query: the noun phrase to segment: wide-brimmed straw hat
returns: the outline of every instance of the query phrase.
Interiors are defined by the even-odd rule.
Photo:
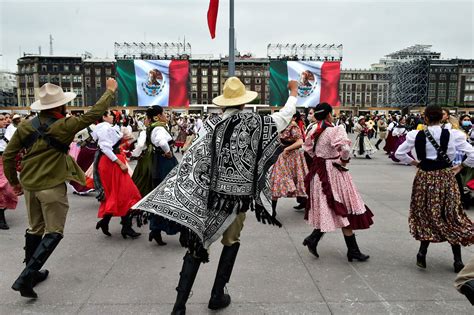
[[[33,110],[45,110],[54,108],[59,107],[70,102],[76,97],[76,93],[70,92],[64,92],[61,87],[50,83],[46,83],[40,88],[39,93],[39,100],[36,101],[29,107]]]
[[[19,119],[21,119],[21,115],[17,114],[14,114],[12,118],[12,120]]]
[[[247,91],[244,84],[236,77],[230,77],[225,82],[223,90],[223,94],[213,99],[213,103],[218,106],[224,107],[237,106],[247,104],[254,100],[258,95],[258,93],[253,91]]]

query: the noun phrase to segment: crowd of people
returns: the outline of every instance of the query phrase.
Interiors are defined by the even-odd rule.
[[[465,267],[461,257],[461,247],[474,243],[474,227],[465,211],[470,205],[470,187],[474,188],[474,139],[471,116],[463,115],[458,119],[436,106],[428,106],[423,114],[395,115],[336,116],[328,103],[315,104],[303,113],[296,112],[297,82],[289,82],[289,99],[281,111],[265,116],[243,111],[244,106],[257,97],[255,92],[247,91],[238,78],[232,77],[225,82],[223,94],[212,100],[224,113],[206,116],[168,113],[160,106],[150,106],[144,115],[131,116],[109,109],[117,86],[116,80],[107,79],[107,91],[89,111],[82,115],[67,115],[65,105],[76,96],[50,83],[41,87],[38,99],[31,107],[40,113],[27,116],[0,114],[0,229],[9,229],[4,210],[16,208],[19,194],[25,195],[29,226],[25,236],[25,267],[11,288],[25,297],[36,298],[35,285],[48,277],[49,271],[41,269],[63,237],[65,220],[69,208],[66,182],[70,183],[75,194],[96,197],[99,201],[96,226],[104,235],[111,236],[109,225],[113,217],[120,217],[122,238],[137,238],[141,235],[133,229],[133,218],[139,224],[149,221],[149,241],[155,241],[160,246],[166,245],[162,235],[179,235],[179,243],[187,249],[179,279],[173,314],[185,314],[187,301],[200,266],[209,260],[208,249],[220,237],[223,247],[208,307],[215,310],[227,307],[232,300],[224,288],[229,281],[240,245],[240,236],[248,209],[254,211],[259,221],[282,227],[276,215],[279,198],[296,198],[295,211],[304,211],[304,218],[312,232],[301,242],[313,256],[320,257],[317,248],[325,233],[341,230],[346,244],[348,261],[366,262],[370,257],[360,250],[354,231],[372,227],[374,214],[359,194],[347,166],[353,158],[370,159],[382,147],[389,161],[419,167],[413,185],[409,219],[410,234],[421,244],[415,260],[418,267],[425,269],[428,244],[448,242],[452,249],[458,289],[474,303],[474,260]],[[130,165],[131,160],[137,160],[134,170]],[[176,153],[183,154],[180,163]]]

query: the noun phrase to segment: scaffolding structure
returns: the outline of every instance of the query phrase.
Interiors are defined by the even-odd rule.
[[[267,55],[269,59],[299,60],[333,61],[342,61],[343,53],[343,44],[271,44],[267,44]]]
[[[191,55],[191,45],[185,42],[181,43],[145,43],[141,42],[137,43],[133,42],[126,42],[120,43],[114,42],[114,51],[115,59],[188,59]]]
[[[440,58],[440,53],[430,51],[431,45],[415,45],[387,55],[383,62],[389,71],[390,99],[392,106],[407,108],[415,106],[425,106],[428,102],[429,68],[430,60]]]

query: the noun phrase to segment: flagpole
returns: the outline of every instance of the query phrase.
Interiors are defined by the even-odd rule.
[[[235,76],[235,39],[234,18],[234,0],[230,0],[230,17],[229,38],[229,60],[228,67],[229,77],[231,76]]]

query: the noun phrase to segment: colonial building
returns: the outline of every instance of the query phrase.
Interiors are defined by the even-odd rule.
[[[375,107],[384,107],[388,105],[389,101],[389,85],[388,72],[381,69],[367,69],[363,70],[343,69],[341,72],[339,91],[341,104],[341,109],[350,107],[354,109],[358,108]]]
[[[115,65],[115,59],[86,59],[82,61],[83,71],[83,91],[84,103],[86,106],[95,104],[95,103],[101,96],[105,92],[106,88],[106,82],[107,78],[116,76]]]
[[[18,101],[18,106],[23,107],[29,106],[34,102],[40,87],[44,84],[48,82],[59,85],[66,91],[74,92],[79,96],[70,104],[74,106],[84,106],[82,78],[82,58],[69,56],[34,56],[26,56],[18,59],[18,71],[17,75],[18,85],[17,95]]]
[[[458,102],[459,106],[466,107],[474,107],[474,60],[459,60],[459,64],[458,73],[459,73],[458,80]]]
[[[16,74],[5,70],[0,70],[0,107],[7,106],[17,106],[17,100],[16,93],[17,89]]]
[[[429,74],[428,97],[428,104],[434,104],[446,107],[448,106],[453,107],[459,105],[458,92],[458,60],[453,59],[451,60],[431,60],[429,66]]]

